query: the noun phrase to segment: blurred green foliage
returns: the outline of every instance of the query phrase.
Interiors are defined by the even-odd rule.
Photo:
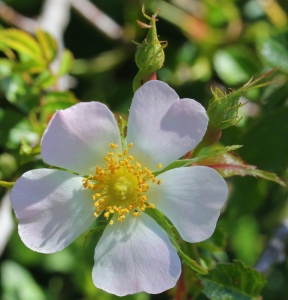
[[[236,159],[243,173],[244,161],[263,170],[275,173],[287,184],[288,180],[288,49],[288,1],[272,0],[268,2],[255,0],[205,0],[201,1],[181,0],[145,0],[146,12],[150,15],[160,8],[157,25],[157,30],[161,40],[167,40],[169,45],[165,50],[165,65],[157,72],[158,79],[165,81],[177,91],[180,97],[194,98],[208,108],[208,102],[213,96],[211,88],[223,91],[242,86],[252,77],[256,78],[276,67],[281,67],[273,76],[274,83],[265,87],[248,91],[242,95],[241,102],[249,102],[238,112],[243,118],[239,124],[224,130],[220,141],[222,145],[244,145],[236,152],[242,157]],[[133,96],[132,87],[133,79],[138,71],[134,61],[136,47],[130,40],[142,41],[148,31],[138,27],[136,20],[145,21],[141,13],[141,2],[132,0],[92,0],[94,4],[117,23],[123,31],[120,38],[110,38],[72,9],[70,21],[64,34],[65,50],[62,54],[57,71],[47,71],[57,54],[57,45],[52,36],[38,29],[34,37],[17,30],[5,19],[1,19],[0,40],[0,181],[15,181],[24,171],[45,166],[41,159],[39,143],[44,129],[56,109],[64,109],[78,102],[95,100],[105,103],[117,114],[126,116]],[[288,196],[287,189],[275,183],[252,177],[238,177],[229,178],[230,195],[213,236],[207,241],[194,245],[180,245],[194,259],[200,258],[202,263],[208,267],[214,267],[216,261],[223,263],[238,259],[250,266],[254,265],[275,229],[288,215]],[[94,251],[99,234],[94,234],[83,247],[85,234],[63,251],[49,255],[36,253],[25,247],[15,230],[1,258],[1,300],[52,299],[104,299],[110,300],[118,298],[95,288],[91,279]],[[186,266],[176,288],[160,295],[148,295],[144,293],[123,298],[137,300],[160,299],[188,299],[189,294],[201,299],[207,299],[203,293],[199,294],[199,279]],[[288,293],[288,261],[286,257],[278,266],[273,265],[267,275],[267,284],[262,292],[263,300],[286,300]],[[5,0],[4,2],[23,15],[34,17],[41,13],[41,6],[44,1],[34,0]],[[57,85],[58,79],[70,72],[71,91],[61,91]],[[0,188],[1,196],[7,191]],[[18,44],[19,35],[23,42]],[[204,287],[210,279],[205,279]]]

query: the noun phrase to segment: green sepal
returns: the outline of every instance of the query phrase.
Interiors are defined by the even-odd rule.
[[[235,150],[243,146],[241,145],[235,145],[231,146],[227,146],[219,149],[213,150],[207,154],[195,157],[196,158],[189,159],[177,160],[169,165],[161,171],[155,172],[153,173],[155,177],[156,176],[162,173],[175,168],[191,166],[191,164],[198,162],[207,158],[221,154],[227,152]]]
[[[83,247],[85,247],[85,246],[90,238],[91,238],[93,234],[98,233],[96,232],[104,231],[105,227],[106,229],[107,224],[103,225],[99,225],[89,231],[87,235],[85,236],[83,244]]]
[[[207,270],[201,266],[195,261],[193,260],[184,253],[181,249],[176,240],[175,235],[173,231],[174,226],[170,224],[168,220],[166,218],[159,210],[155,209],[148,209],[144,211],[146,213],[156,221],[167,234],[174,247],[175,247],[178,253],[182,258],[185,263],[192,269],[200,274],[204,275],[208,274],[208,270]]]
[[[0,181],[0,186],[6,188],[12,188],[14,186],[15,182],[12,182]]]
[[[229,93],[223,92],[219,88],[212,89],[213,99],[210,100],[209,105],[207,112],[209,119],[209,125],[216,128],[221,129],[225,129],[231,126],[233,126],[240,122],[240,120],[243,118],[238,115],[238,109],[245,104],[239,103],[239,100],[242,95],[249,90],[262,87],[272,83],[272,81],[262,83],[255,85],[260,81],[269,76],[279,68],[275,68],[265,74],[259,78],[253,81],[253,77],[242,87],[236,90]]]

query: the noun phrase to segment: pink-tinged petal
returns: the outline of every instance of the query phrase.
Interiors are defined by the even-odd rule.
[[[207,128],[208,120],[205,110],[201,104],[191,99],[180,99],[176,92],[165,83],[155,80],[146,83],[135,93],[130,110],[128,125],[127,139],[128,143],[132,142],[134,146],[129,152],[138,162],[152,171],[156,171],[158,163],[162,164],[163,168],[194,148],[202,139]]]
[[[51,253],[59,251],[66,247],[90,226],[95,220],[93,214],[95,211],[92,198],[93,191],[84,188],[82,184],[82,178],[63,171],[47,169],[36,169],[23,174],[16,182],[13,188],[10,196],[13,208],[19,223],[18,228],[20,237],[26,246],[35,251],[45,253]]]
[[[136,218],[128,215],[122,223],[118,223],[116,218],[113,226],[108,225],[105,230],[95,250],[95,264],[92,273],[94,283],[97,287],[115,295],[122,296],[137,293],[143,291],[153,294],[160,293],[175,286],[181,272],[181,265],[180,260],[166,233],[162,230],[156,222],[146,214],[143,214]]]
[[[155,185],[150,185],[150,189],[146,193],[149,199],[148,201],[152,203],[167,216],[177,229],[184,240],[190,242],[200,242],[210,237],[215,229],[218,218],[220,214],[220,210],[226,200],[228,192],[227,185],[223,178],[213,169],[201,166],[173,169],[159,175],[157,178],[163,180],[159,186]]]
[[[64,110],[58,110],[54,115],[47,127],[42,139],[41,147],[43,160],[47,163],[56,166],[71,170],[82,175],[87,175],[94,172],[96,166],[105,167],[105,162],[104,158],[110,150],[109,144],[114,143],[119,145],[121,152],[121,143],[120,136],[116,121],[112,113],[105,105],[98,102],[91,102],[87,103],[80,103]]]

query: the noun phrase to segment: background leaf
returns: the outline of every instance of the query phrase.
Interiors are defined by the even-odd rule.
[[[0,37],[1,43],[10,48],[20,53],[27,55],[30,59],[38,61],[42,61],[42,57],[41,50],[38,44],[34,38],[32,36],[25,32],[17,29],[9,29],[5,30],[1,30],[0,33]]]
[[[268,180],[273,181],[281,185],[285,186],[284,182],[279,178],[276,174],[260,170],[258,170],[256,166],[248,165],[240,156],[233,152],[227,152],[215,156],[209,157],[205,159],[200,161],[197,165],[202,165],[207,166],[213,168],[218,171],[221,176],[225,178],[225,177],[229,177],[237,175],[244,176],[251,175],[249,176],[259,177]]]
[[[201,282],[204,287],[203,293],[210,299],[215,300],[255,300],[259,299],[260,293],[266,282],[265,276],[261,274],[255,270],[250,267],[245,266],[244,264],[239,261],[234,261],[233,264],[229,263],[219,263],[215,269],[211,270],[209,274],[205,276],[199,275]]]
[[[36,34],[36,36],[39,42],[43,55],[44,58],[46,59],[47,63],[51,63],[56,57],[57,53],[57,43],[55,39],[47,32],[40,30],[42,29],[37,29]]]

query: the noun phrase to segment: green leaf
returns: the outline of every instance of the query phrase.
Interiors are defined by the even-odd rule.
[[[234,45],[236,46],[231,46],[224,49],[221,49],[216,52],[213,63],[216,71],[219,76],[226,84],[231,85],[236,85],[244,83],[248,81],[251,76],[259,70],[259,66],[254,53],[250,51],[247,47],[239,45]]]
[[[5,188],[12,188],[14,186],[15,182],[12,182],[0,181],[0,186],[4,187]]]
[[[203,292],[209,299],[218,300],[260,300],[260,293],[266,282],[265,276],[252,268],[244,265],[241,261],[235,261],[232,263],[219,263],[215,269],[211,270],[209,274],[205,276],[198,275],[204,288]]]
[[[56,83],[56,79],[53,75],[49,70],[45,70],[40,74],[38,76],[35,80],[34,82],[35,86],[36,86],[42,89],[46,89],[50,87]]]
[[[240,156],[235,153],[231,152],[226,152],[203,160],[197,164],[206,166],[216,169],[222,177],[229,177],[237,175],[244,176],[250,176],[259,177],[271,181],[273,181],[283,186],[285,186],[284,182],[279,178],[276,174],[260,170],[258,170],[256,166],[248,165]]]
[[[44,103],[43,107],[43,111],[46,113],[53,114],[58,109],[65,109],[79,102],[75,97],[75,95],[71,92],[66,91],[64,92],[50,92],[46,94],[43,98],[43,103]]]
[[[10,299],[19,300],[43,300],[47,299],[47,298],[44,292],[27,269],[22,266],[11,260],[4,260],[1,265],[1,299],[6,300],[12,300]]]
[[[13,51],[3,43],[2,43],[0,39],[0,51],[4,53],[11,61],[14,61],[16,57]]]
[[[7,77],[0,81],[0,85],[3,90],[8,101],[24,112],[27,113],[38,104],[39,100],[38,90],[30,84],[29,85],[20,73],[13,73],[12,77]]]
[[[0,37],[1,43],[10,48],[18,52],[25,54],[31,58],[29,59],[40,61],[42,61],[42,57],[41,50],[38,44],[34,38],[32,36],[25,32],[21,30],[17,29],[9,29],[5,30],[1,30],[0,33]]]
[[[281,66],[281,70],[287,73],[288,73],[288,54],[287,45],[284,45],[279,39],[278,41],[276,37],[268,37],[268,38],[261,40],[257,43],[257,47],[258,51],[264,60],[268,65],[272,67],[276,67]]]
[[[156,176],[162,173],[175,168],[191,166],[193,164],[203,160],[209,157],[212,157],[220,154],[223,153],[238,149],[239,148],[243,146],[241,145],[234,145],[232,146],[227,146],[219,149],[213,150],[207,154],[203,155],[190,159],[188,159],[178,160],[169,165],[165,168],[162,170],[158,172],[157,172],[152,173]]]
[[[0,180],[8,179],[6,178],[11,178],[13,175],[17,170],[18,166],[15,156],[9,153],[5,152],[0,155]]]
[[[38,155],[41,153],[40,143],[39,143],[34,147],[32,148],[22,135],[20,151],[20,165],[22,165],[31,161]]]
[[[189,257],[183,252],[178,244],[174,234],[173,229],[174,228],[160,211],[156,209],[149,209],[144,212],[146,213],[156,221],[163,229],[166,232],[170,239],[173,245],[186,264],[191,268],[200,274],[206,274],[209,272],[208,271],[198,264],[197,263],[197,262],[193,260]]]
[[[39,73],[45,70],[46,68],[44,61],[30,61],[32,60],[25,62],[19,62],[14,64],[13,67],[13,72],[21,72],[25,71],[33,74],[34,73]]]
[[[288,166],[288,124],[287,120],[288,112],[288,107],[283,107],[263,115],[254,126],[246,130],[244,134],[238,142],[242,143],[246,146],[239,150],[241,157],[245,158],[246,161],[250,161],[261,169],[276,173],[281,176],[285,173]]]
[[[44,57],[48,64],[52,62],[55,58],[57,54],[57,43],[55,39],[47,32],[40,30],[42,29],[37,29],[36,32],[36,36],[38,40]]]
[[[2,58],[0,58],[0,80],[10,75],[11,75],[12,70],[14,62],[8,59]]]
[[[58,73],[59,76],[62,76],[69,72],[71,68],[74,61],[74,59],[73,55],[69,50],[65,49],[62,54],[62,56],[60,62]]]

